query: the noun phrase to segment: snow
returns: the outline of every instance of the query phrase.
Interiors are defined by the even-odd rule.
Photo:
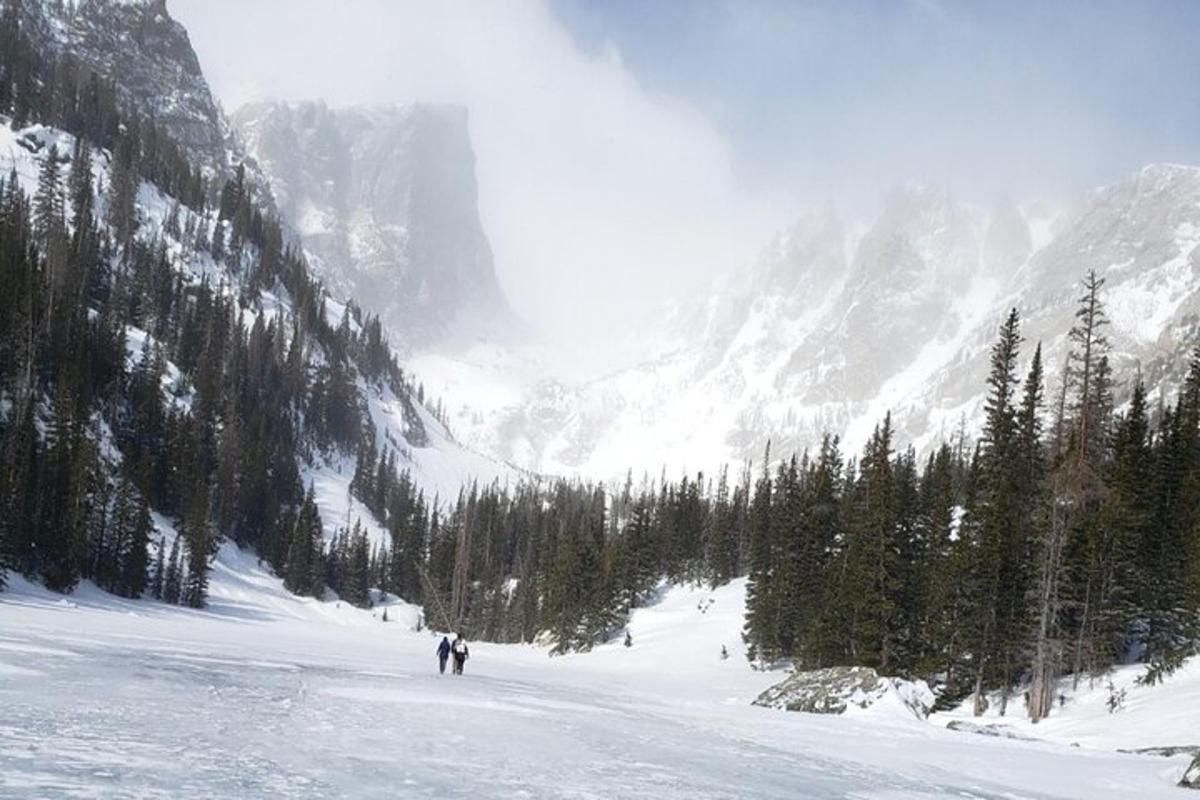
[[[201,796],[238,797],[907,798],[1171,798],[1185,760],[957,733],[908,717],[826,717],[751,707],[748,701],[782,675],[750,670],[739,641],[745,582],[720,588],[666,587],[630,621],[632,648],[617,640],[588,653],[551,658],[540,647],[473,643],[465,677],[439,676],[434,663],[438,636],[414,630],[419,611],[395,600],[385,625],[380,611],[292,596],[251,555],[226,544],[215,559],[210,609],[194,610],[109,596],[84,583],[69,601],[14,576],[0,607],[0,796],[155,797]]]
[[[1070,679],[1064,681],[1059,691],[1066,700],[1065,704],[1052,710],[1050,716],[1034,725],[1024,714],[1020,695],[1010,699],[1009,713],[1002,717],[998,714],[999,702],[993,702],[983,717],[972,717],[970,704],[933,716],[930,721],[943,726],[955,720],[981,724],[997,724],[1024,736],[1071,745],[1108,750],[1127,750],[1200,745],[1200,658],[1193,658],[1164,683],[1156,686],[1138,686],[1136,681],[1145,671],[1145,665],[1128,665],[1115,668],[1105,677],[1082,681],[1077,690]],[[1110,713],[1108,703],[1111,693],[1123,691],[1125,695],[1120,709]]]
[[[948,311],[945,317],[957,321],[952,334],[929,342],[921,350],[913,362],[896,373],[884,383],[863,413],[857,415],[846,430],[843,441],[848,452],[857,452],[865,446],[873,429],[889,411],[895,411],[903,405],[928,406],[930,397],[922,395],[921,389],[928,386],[954,356],[960,352],[974,330],[990,318],[1000,288],[994,280],[978,277],[971,282],[969,289]]]
[[[32,197],[36,192],[42,155],[50,145],[56,145],[60,156],[69,156],[74,147],[74,137],[44,125],[33,125],[20,130],[12,130],[10,117],[0,115],[0,173],[7,182],[11,172],[15,171],[23,190]],[[36,154],[30,151],[29,146],[41,147]]]
[[[666,308],[651,325],[614,334],[598,348],[609,359],[619,340],[636,339],[640,345],[603,372],[584,368],[597,358],[577,357],[576,375],[568,376],[552,352],[567,346],[547,341],[538,360],[527,357],[536,346],[471,346],[463,352],[416,352],[407,366],[446,407],[453,432],[472,449],[535,471],[619,482],[630,468],[637,475],[714,469],[759,458],[769,438],[777,456],[817,446],[823,431],[842,435],[842,453],[856,454],[885,414],[892,412],[897,448],[913,445],[922,457],[960,431],[976,434],[982,422],[988,351],[1009,308],[1020,309],[1024,340],[1019,378],[1041,342],[1048,393],[1060,378],[1080,278],[1091,268],[1108,278],[1103,297],[1109,316],[1118,405],[1125,400],[1139,365],[1154,395],[1172,381],[1195,308],[1200,254],[1200,170],[1176,165],[1153,165],[1128,180],[1066,207],[1035,199],[1015,209],[1013,240],[988,244],[997,209],[956,203],[943,192],[914,186],[871,227],[851,222],[835,234],[805,219],[772,241],[762,260],[692,301]],[[914,257],[914,273],[892,286],[893,264],[886,257],[875,264],[868,246],[882,232],[897,238]],[[810,251],[796,242],[829,235],[829,243]]]
[[[298,234],[302,236],[313,236],[331,233],[335,224],[326,213],[319,208],[310,200],[306,199],[298,212],[295,226]]]
[[[194,390],[186,386],[182,373],[173,362],[163,361],[164,370],[159,383],[168,401],[184,410],[190,410],[194,399]],[[150,353],[145,348],[148,339],[152,347],[156,344],[149,333],[133,325],[125,325],[126,370],[131,373],[141,362],[144,357],[149,357]]]
[[[1192,263],[1192,257],[1200,243],[1200,228],[1186,221],[1177,227],[1174,244],[1178,254],[1153,270],[1140,273],[1131,278],[1118,292],[1110,292],[1106,297],[1109,304],[1109,317],[1118,329],[1128,331],[1141,343],[1152,344],[1169,328],[1179,309],[1194,293],[1196,269]],[[1113,265],[1113,269],[1119,269],[1122,265]]]
[[[408,444],[405,434],[409,429],[403,401],[387,388],[370,387],[360,383],[360,389],[367,395],[370,414],[377,427],[376,440],[381,448],[385,443],[394,448],[396,442],[404,442],[399,451],[398,470],[407,469],[428,500],[439,498],[444,502],[454,502],[460,489],[475,480],[482,485],[515,482],[523,473],[510,465],[494,460],[458,443],[445,428],[424,406],[414,403],[415,412],[428,437],[427,447]]]
[[[341,458],[335,461],[302,470],[302,480],[306,486],[311,485],[314,491],[314,499],[319,510],[326,539],[331,540],[341,530],[353,530],[356,523],[362,528],[373,548],[384,543],[390,548],[390,537],[385,527],[379,523],[371,511],[350,493],[350,484],[354,474],[355,460],[350,458]]]

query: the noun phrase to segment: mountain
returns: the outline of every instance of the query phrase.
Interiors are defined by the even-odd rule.
[[[531,469],[618,477],[627,469],[712,469],[720,463],[759,458],[769,439],[776,454],[814,447],[826,431],[839,435],[853,452],[862,446],[876,423],[890,412],[901,442],[914,442],[921,451],[980,428],[989,348],[1007,311],[1015,306],[1023,316],[1024,364],[1038,342],[1043,344],[1052,395],[1059,385],[1081,282],[1090,269],[1104,279],[1117,404],[1125,401],[1139,372],[1154,396],[1172,397],[1200,329],[1200,168],[1156,163],[1113,185],[1093,191],[1067,211],[1036,204],[1004,203],[988,208],[958,201],[946,191],[912,183],[888,194],[878,216],[866,226],[842,221],[832,209],[810,209],[770,244],[757,261],[704,299],[676,309],[653,337],[653,355],[641,363],[582,384],[540,379],[525,386],[524,399],[480,415],[470,398],[483,394],[488,375],[480,368],[480,389],[465,391],[464,369],[426,360],[420,368],[427,386],[455,385],[464,405],[452,408],[451,424],[466,442]]]
[[[245,147],[268,177],[281,212],[297,232],[314,270],[338,296],[358,298],[367,310],[378,315],[397,340],[412,349],[468,342],[482,336],[508,338],[519,326],[497,281],[491,249],[479,218],[474,154],[470,142],[465,108],[424,104],[398,107],[331,109],[320,101],[295,104],[265,103],[239,108],[232,120]]]
[[[151,112],[173,142],[182,147],[196,164],[218,173],[227,166],[226,138],[229,127],[213,98],[185,28],[168,14],[165,0],[123,0],[116,2],[85,0],[67,7],[49,0],[15,0],[24,33],[39,51],[46,54],[68,54],[81,66],[114,80],[115,89],[130,103]]]
[[[516,478],[517,471],[461,447],[435,416],[391,349],[378,318],[335,298],[317,281],[277,220],[274,199],[244,160],[209,92],[186,33],[159,2],[85,2],[78,6],[20,0],[0,15],[0,283],[7,288],[0,306],[0,506],[19,510],[0,521],[0,585],[9,566],[63,592],[84,578],[129,597],[149,591],[148,578],[174,584],[172,599],[203,606],[211,557],[223,541],[253,550],[298,593],[320,595],[338,580],[332,568],[349,553],[325,541],[352,535],[362,556],[396,550],[400,527],[437,513],[438,498],[454,497],[465,482]],[[410,574],[405,593],[421,592]]]

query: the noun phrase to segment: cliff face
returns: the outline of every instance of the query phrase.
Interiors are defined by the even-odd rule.
[[[333,110],[318,102],[256,104],[236,111],[232,121],[247,150],[271,182],[281,212],[297,232],[317,273],[339,294],[355,297],[366,309],[379,315],[395,339],[410,347],[436,346],[478,335],[502,335],[514,321],[495,274],[491,249],[479,218],[474,154],[470,144],[465,109],[422,104],[400,107]]]

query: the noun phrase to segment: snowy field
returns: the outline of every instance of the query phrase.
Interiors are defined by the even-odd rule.
[[[437,675],[432,634],[413,630],[418,611],[399,603],[388,607],[389,623],[368,612],[289,596],[247,556],[226,545],[213,572],[213,608],[200,612],[143,601],[120,601],[85,585],[66,599],[16,579],[0,597],[0,798],[220,797],[725,798],[1188,798],[1172,786],[1187,761],[952,732],[885,707],[840,719],[751,708],[749,700],[780,677],[747,668],[738,639],[742,610],[742,582],[715,592],[675,589],[634,617],[632,648],[609,644],[592,653],[551,659],[538,647],[474,644],[464,678]]]

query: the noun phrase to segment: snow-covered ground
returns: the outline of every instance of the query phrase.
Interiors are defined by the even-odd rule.
[[[952,711],[931,716],[931,723],[944,725],[956,720],[990,726],[1022,736],[1098,749],[1123,750],[1182,747],[1200,748],[1200,659],[1193,658],[1162,684],[1150,687],[1137,685],[1138,678],[1145,674],[1145,665],[1131,665],[1116,668],[1104,677],[1081,680],[1077,689],[1069,678],[1060,687],[1061,706],[1056,707],[1047,718],[1036,724],[1029,722],[1020,696],[1012,697],[1006,716],[1000,716],[998,698],[994,698],[983,717],[973,717],[969,702]],[[1110,697],[1119,700],[1110,711]]]
[[[291,597],[251,556],[225,545],[213,571],[211,609],[198,611],[106,596],[86,584],[67,599],[15,578],[0,598],[0,797],[196,797],[751,798],[1171,798],[1184,761],[1056,744],[973,736],[888,713],[826,718],[751,707],[748,701],[782,675],[749,670],[739,641],[744,583],[713,590],[672,588],[631,620],[632,648],[615,641],[590,653],[553,658],[535,646],[473,644],[465,678],[437,675],[434,634],[414,631],[419,610],[396,601],[388,607],[388,618],[342,604]]]

